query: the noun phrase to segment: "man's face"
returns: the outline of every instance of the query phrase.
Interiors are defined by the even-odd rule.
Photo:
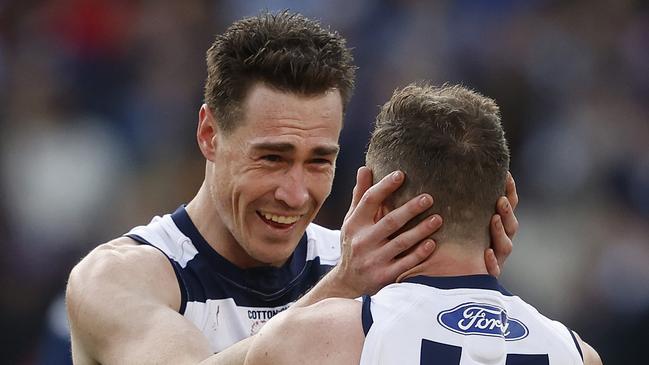
[[[245,267],[268,264],[279,266],[292,254],[307,226],[314,218],[330,192],[334,176],[335,162],[339,148],[338,140],[342,125],[342,102],[339,92],[335,90],[309,97],[278,91],[259,83],[252,87],[243,103],[242,119],[228,136],[218,132],[212,173],[208,178],[211,197],[215,203],[217,216],[226,232],[222,232],[227,242],[215,242],[218,246],[226,251],[235,264]]]

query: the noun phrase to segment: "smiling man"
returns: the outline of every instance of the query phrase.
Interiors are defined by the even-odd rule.
[[[303,96],[283,92],[260,82],[251,87],[241,109],[246,111],[238,127],[226,133],[216,133],[214,118],[208,106],[201,107],[198,135],[200,147],[209,163],[206,172],[206,185],[201,190],[206,198],[193,200],[186,208],[191,216],[211,217],[204,229],[207,234],[213,232],[217,251],[236,266],[243,268],[267,265],[279,267],[290,257],[300,239],[331,191],[343,115],[341,96],[339,90],[323,90],[319,95]]]
[[[311,223],[331,190],[344,111],[352,92],[355,66],[342,37],[299,15],[287,13],[266,14],[238,21],[218,37],[207,53],[208,76],[205,88],[205,103],[200,110],[196,140],[206,161],[205,180],[194,198],[186,205],[95,249],[72,270],[67,290],[67,305],[71,326],[73,359],[76,363],[139,364],[178,364],[242,362],[247,342],[232,345],[256,333],[267,320],[290,306],[308,305],[332,296],[350,298],[373,293],[430,255],[435,245],[429,236],[442,225],[439,216],[432,216],[397,236],[393,233],[433,204],[432,196],[423,193],[378,221],[374,220],[379,206],[405,180],[402,172],[395,172],[373,186],[370,171],[360,168],[352,203],[341,233]],[[501,260],[508,255],[517,223],[512,211],[517,199],[512,185],[507,198],[502,197],[492,228],[493,250],[484,251],[486,263],[495,273],[500,269],[496,257]]]

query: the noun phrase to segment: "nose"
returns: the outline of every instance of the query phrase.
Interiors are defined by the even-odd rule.
[[[307,202],[309,198],[309,194],[303,169],[296,166],[287,171],[279,185],[275,191],[275,199],[284,202],[288,207],[296,209],[302,208]]]

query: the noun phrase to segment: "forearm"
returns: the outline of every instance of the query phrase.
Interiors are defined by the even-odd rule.
[[[213,355],[207,359],[206,359],[198,365],[237,365],[244,364],[246,356],[251,344],[255,337],[253,336],[240,341],[237,343],[218,353]]]
[[[362,295],[363,293],[346,285],[339,266],[337,266],[323,277],[314,287],[290,307],[292,308],[303,307],[311,305],[328,298],[346,298],[353,299]]]
[[[334,297],[354,299],[362,294],[345,285],[338,267],[335,267],[318,282],[314,287],[291,306],[291,308],[304,307],[314,304],[322,300]],[[244,364],[248,350],[254,340],[255,336],[251,336],[206,359],[199,364],[202,365],[235,365]]]

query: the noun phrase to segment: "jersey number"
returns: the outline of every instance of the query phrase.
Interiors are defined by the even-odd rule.
[[[457,346],[439,343],[423,339],[422,341],[420,363],[422,365],[439,364],[446,364],[450,365],[455,364],[460,364],[462,348]],[[549,365],[549,358],[547,354],[507,354],[505,365]]]

